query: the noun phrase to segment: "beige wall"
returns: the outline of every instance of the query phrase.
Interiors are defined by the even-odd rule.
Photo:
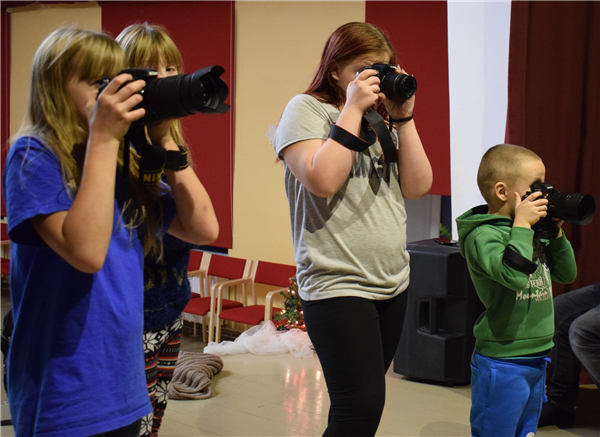
[[[236,3],[236,33],[235,56],[236,67],[234,192],[233,221],[233,248],[230,252],[231,256],[294,264],[288,207],[284,189],[283,167],[275,162],[276,156],[266,135],[271,125],[276,125],[286,104],[292,96],[305,90],[310,82],[315,71],[326,39],[339,25],[351,21],[365,21],[365,4],[361,1],[342,2],[240,1]],[[50,32],[61,25],[73,25],[97,30],[101,30],[101,8],[94,2],[69,5],[37,5],[11,9],[11,136],[18,130],[24,113],[32,60],[37,47]]]
[[[275,164],[276,155],[266,135],[271,125],[276,125],[287,102],[296,94],[303,92],[308,86],[316,70],[326,38],[341,24],[351,21],[365,21],[365,2],[266,2],[242,1],[236,3],[236,73],[235,154],[233,228],[234,235],[232,255],[241,258],[251,258],[289,264],[294,264],[288,206],[284,190],[283,169],[282,164]]]
[[[88,3],[64,4],[51,5],[47,4],[33,4],[29,6],[13,8],[11,10],[11,49],[10,130],[10,136],[14,135],[20,127],[25,113],[31,73],[32,60],[38,47],[49,34],[58,27],[70,25],[93,30],[101,30],[101,8],[94,2]]]

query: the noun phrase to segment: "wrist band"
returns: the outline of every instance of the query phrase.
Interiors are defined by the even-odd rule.
[[[189,167],[189,162],[188,153],[185,147],[178,145],[179,151],[166,151],[166,159],[164,168],[168,170],[179,171]]]
[[[391,122],[398,123],[409,121],[413,119],[414,114],[412,114],[408,117],[407,117],[399,119],[393,119],[390,114],[389,117],[389,119]]]

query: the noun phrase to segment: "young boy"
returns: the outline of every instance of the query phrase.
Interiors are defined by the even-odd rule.
[[[478,186],[487,204],[474,208],[457,219],[461,254],[466,258],[471,276],[479,297],[486,307],[474,326],[476,344],[472,359],[472,396],[471,423],[472,435],[476,437],[492,436],[496,437],[535,436],[543,398],[546,357],[553,344],[554,325],[551,280],[568,284],[576,278],[576,265],[572,248],[561,229],[556,239],[548,240],[534,239],[534,231],[530,228],[547,214],[547,202],[540,192],[534,192],[522,199],[533,183],[545,181],[545,167],[538,155],[524,147],[503,144],[492,147],[484,154],[478,172]]]

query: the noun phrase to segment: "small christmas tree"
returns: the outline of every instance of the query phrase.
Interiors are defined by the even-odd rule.
[[[305,329],[303,313],[301,305],[296,277],[290,278],[290,284],[287,290],[280,293],[284,298],[284,310],[279,314],[275,314],[274,319],[279,323],[276,330],[287,330],[294,328]],[[284,324],[286,320],[288,324]]]

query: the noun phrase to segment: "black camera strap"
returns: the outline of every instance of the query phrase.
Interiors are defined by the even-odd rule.
[[[380,114],[377,111],[373,110],[363,116],[363,128],[365,128],[365,119],[368,126],[365,132],[365,137],[369,134],[373,144],[375,141],[374,135],[376,135],[379,140],[381,147],[383,151],[385,163],[398,162],[398,152],[396,146],[396,140],[393,136],[390,124],[390,130],[389,132],[384,120]]]
[[[384,120],[377,111],[373,110],[363,116],[361,123],[361,127],[365,137],[364,140],[353,135],[344,129],[334,124],[331,125],[331,129],[329,137],[345,147],[353,151],[362,152],[375,143],[378,138],[384,155],[384,159],[386,163],[397,162],[398,158],[395,139],[392,132],[388,130]]]
[[[144,128],[139,128],[131,131],[126,134],[124,140],[123,167],[123,177],[127,180],[130,170],[130,149],[133,147],[140,156],[138,165],[139,169],[139,179],[141,183],[149,185],[155,184],[159,182],[167,161],[167,152],[163,147],[150,144],[146,138]],[[181,152],[174,152],[178,154]]]

